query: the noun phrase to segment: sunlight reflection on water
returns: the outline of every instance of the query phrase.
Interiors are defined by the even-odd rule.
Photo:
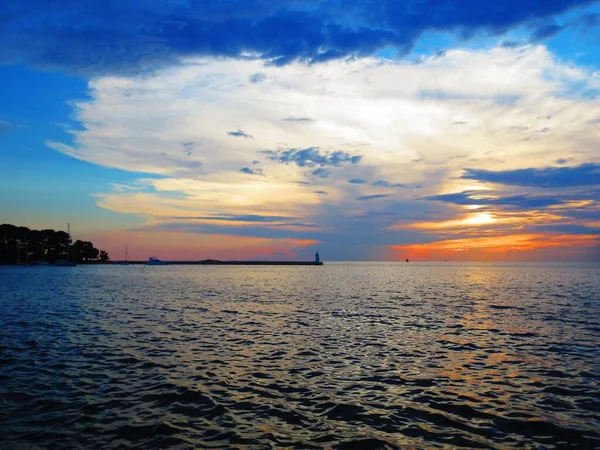
[[[600,277],[598,264],[524,264],[518,265],[468,264],[326,263],[324,267],[200,266],[0,267],[0,432],[7,445],[33,444],[45,448],[98,447],[253,448],[393,448],[397,447],[548,448],[600,448],[600,387]]]

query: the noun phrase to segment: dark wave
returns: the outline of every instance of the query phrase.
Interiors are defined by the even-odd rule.
[[[532,266],[528,269],[497,265],[329,265],[320,268],[304,267],[220,267],[167,267],[151,270],[133,266],[79,267],[67,272],[51,268],[0,268],[0,449],[147,448],[273,449],[533,448],[600,449],[600,297],[600,278],[591,266]]]

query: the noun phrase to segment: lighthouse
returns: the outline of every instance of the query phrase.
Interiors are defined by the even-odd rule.
[[[315,263],[319,263],[320,261],[320,257],[318,252],[316,252],[315,257]]]

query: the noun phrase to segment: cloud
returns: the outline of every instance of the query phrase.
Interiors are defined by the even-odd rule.
[[[363,179],[353,178],[354,179],[349,179],[347,182],[351,184],[366,184],[367,182],[367,181]]]
[[[573,159],[571,158],[558,158],[560,159],[556,159],[555,162],[556,164],[563,165],[567,163]]]
[[[373,185],[372,186],[380,187],[393,188],[399,188],[406,187],[406,185],[404,184],[396,183],[392,183],[381,179],[371,184]]]
[[[259,168],[252,169],[248,167],[244,167],[240,169],[240,172],[244,173],[248,175],[264,176],[263,170]]]
[[[596,239],[600,246],[600,227],[596,227],[583,225],[573,224],[559,224],[557,225],[542,225],[530,228],[529,231],[535,233],[537,232],[546,233],[562,234],[575,235],[579,234],[591,236],[592,235],[596,235]]]
[[[242,137],[248,139],[254,139],[254,137],[243,130],[239,129],[235,130],[237,131],[228,131],[227,134],[228,136],[237,137]]]
[[[26,2],[11,2],[9,12],[2,17],[3,32],[0,36],[0,60],[11,63],[22,63],[88,73],[133,73],[177,63],[183,58],[203,56],[215,57],[260,58],[278,66],[298,60],[313,63],[354,56],[371,55],[384,48],[392,47],[401,53],[407,53],[423,33],[429,31],[453,33],[460,37],[491,33],[498,34],[521,25],[536,28],[541,20],[548,19],[576,7],[591,4],[591,0],[560,0],[537,2],[505,0],[500,8],[495,2],[482,2],[475,0],[432,0],[425,2],[349,0],[341,6],[328,0],[311,0],[307,2],[260,0],[230,0],[218,2],[174,2],[165,0],[148,2],[116,2],[107,7],[95,0],[80,0],[75,8],[68,0],[33,0]],[[544,36],[551,32],[546,28],[535,30],[534,35]]]
[[[149,254],[157,254],[167,260],[199,260],[208,259],[231,260],[259,260],[278,259],[296,260],[300,259],[311,260],[314,254],[314,246],[318,244],[317,240],[313,238],[294,238],[265,236],[244,236],[239,234],[239,227],[235,228],[213,229],[200,224],[184,223],[164,223],[166,224],[145,226],[122,232],[110,233],[94,238],[94,242],[98,242],[112,254],[122,254],[123,250],[122,242],[136,242],[135,246],[129,245],[130,257],[137,247],[139,254],[136,258],[143,259]],[[232,233],[228,234],[229,229]]]
[[[535,29],[531,37],[531,41],[537,41],[545,39],[552,37],[565,28],[554,23],[550,23],[539,27]]]
[[[357,197],[356,200],[360,201],[364,201],[380,199],[390,197],[390,195],[384,194],[378,194],[374,195],[370,195]]]
[[[324,196],[328,195],[329,194],[325,191],[319,190],[314,192],[316,193],[316,194]]]
[[[331,171],[325,168],[321,167],[316,169],[311,172],[311,175],[322,178],[327,178],[331,175]]]
[[[361,160],[362,156],[358,155],[351,155],[343,151],[322,151],[317,147],[311,147],[303,149],[292,148],[284,149],[280,149],[275,151],[271,150],[265,150],[261,152],[266,155],[269,160],[278,162],[284,164],[293,164],[299,167],[306,167],[310,168],[318,166],[324,167],[325,166],[336,167],[341,166],[346,163],[356,164]]]
[[[222,59],[190,60],[179,66],[162,69],[152,76],[99,77],[89,82],[89,99],[74,103],[73,118],[80,123],[68,142],[48,143],[57,151],[91,163],[140,173],[146,187],[135,192],[111,191],[97,196],[98,206],[116,212],[136,215],[152,226],[167,222],[194,222],[186,217],[262,215],[297,218],[291,223],[226,221],[197,224],[204,233],[217,233],[219,227],[236,228],[235,234],[305,238],[310,223],[312,238],[327,242],[327,253],[338,258],[372,258],[391,243],[443,239],[452,233],[469,233],[475,228],[491,236],[500,229],[593,221],[593,193],[571,188],[568,196],[550,188],[542,195],[516,185],[500,184],[487,197],[505,198],[505,204],[489,204],[473,211],[490,214],[488,224],[485,214],[465,223],[461,221],[471,205],[439,201],[432,212],[432,202],[416,199],[454,192],[475,191],[483,182],[461,177],[467,160],[470,170],[506,172],[550,166],[559,158],[576,154],[578,163],[593,163],[600,130],[592,121],[600,117],[600,104],[579,94],[599,85],[598,77],[584,67],[563,64],[542,46],[447,51],[443,56],[422,59],[421,64],[365,58],[306,66],[294,63],[283,66],[263,66],[263,61]],[[243,125],[245,130],[261,130],[253,139],[234,139],[223,132],[223,124]],[[565,202],[549,206],[551,213],[532,217],[523,208],[545,201],[544,196]],[[454,228],[389,228],[411,222],[462,222]],[[255,160],[269,177],[240,176],[240,168],[255,169]],[[268,83],[249,84],[249,76],[258,72],[266,73]],[[309,127],[281,119],[287,116],[312,118]],[[348,179],[367,179],[359,195]],[[423,90],[446,94],[423,100]],[[193,143],[193,155],[184,153],[186,142]],[[552,126],[552,133],[537,133],[545,125]],[[519,98],[517,106],[506,102],[506,97]],[[520,132],[510,132],[513,126],[528,127]]]
[[[100,77],[89,82],[89,100],[75,102],[73,116],[82,126],[72,133],[72,143],[49,142],[55,150],[85,161],[126,170],[165,175],[204,176],[226,171],[235,172],[253,158],[260,159],[257,149],[281,149],[277,155],[285,159],[284,150],[312,152],[339,151],[378,169],[368,172],[373,179],[391,180],[401,178],[407,186],[424,185],[435,160],[445,161],[452,155],[460,154],[480,160],[473,168],[486,168],[482,147],[508,161],[527,161],[539,145],[544,145],[543,163],[549,164],[569,150],[585,149],[598,139],[598,129],[591,122],[600,116],[600,109],[596,102],[580,98],[577,93],[599,85],[597,77],[580,68],[560,64],[544,47],[531,46],[523,48],[498,48],[482,51],[451,50],[441,57],[423,59],[419,65],[369,59],[330,62],[309,67],[297,64],[264,67],[260,61],[236,60],[192,60],[181,66],[162,69],[152,76]],[[540,127],[533,123],[541,110],[562,125],[550,133],[535,133],[536,143],[521,140],[534,132],[506,133],[513,126]],[[244,124],[244,129],[231,132],[249,134],[245,130],[261,130],[260,137],[235,139],[221,131],[224,123]],[[292,117],[312,118],[310,130],[281,119],[283,111],[303,112]],[[247,77],[259,71],[265,73],[270,82],[248,86]],[[285,171],[296,179],[303,173],[273,168],[267,159],[265,168],[270,175],[283,176]],[[424,100],[419,95],[424,89],[449,93],[445,98]],[[497,99],[509,95],[520,97],[519,108],[512,109]],[[182,154],[182,142],[194,142],[193,155]],[[408,171],[401,164],[425,158],[427,163],[415,165]],[[442,163],[451,170],[461,170],[460,161]],[[461,126],[451,125],[455,118],[469,123]],[[460,147],[472,149],[468,152],[456,151]],[[475,145],[472,137],[476,135],[481,136]]]
[[[588,221],[592,223],[596,223],[600,214],[600,207],[596,206],[597,207],[593,207],[581,208],[573,208],[565,212],[565,215],[576,220],[581,223],[584,223]],[[600,198],[600,192],[597,192],[589,198]]]
[[[274,222],[291,221],[297,220],[297,218],[285,216],[273,216],[249,214],[243,215],[226,214],[222,215],[191,216],[189,217],[176,216],[169,218],[175,220],[201,220],[214,221],[247,222],[270,223]]]
[[[283,119],[284,121],[293,122],[306,122],[304,123],[312,122],[315,120],[307,117],[287,117]]]
[[[514,48],[518,47],[522,45],[520,42],[513,40],[508,40],[510,41],[505,41],[501,43],[501,47],[506,48]]]
[[[190,233],[212,235],[226,234],[232,236],[248,237],[252,238],[256,237],[272,239],[288,239],[311,240],[311,244],[316,242],[316,238],[318,231],[314,224],[287,222],[216,221],[210,220],[187,220],[177,219],[172,221],[167,221],[156,224],[147,224],[133,230],[143,232],[162,230],[166,231],[170,230]]]
[[[250,83],[255,84],[263,82],[267,78],[265,74],[261,72],[257,72],[250,75],[249,78]]]
[[[305,213],[309,206],[316,204],[318,200],[313,193],[300,186],[292,185],[272,180],[268,183],[258,183],[245,177],[229,177],[219,181],[204,179],[190,179],[166,177],[138,180],[137,184],[141,189],[134,191],[118,191],[97,195],[97,202],[102,208],[117,212],[133,214],[143,217],[152,223],[168,220],[173,217],[230,216],[258,215],[269,216],[303,217],[303,221],[307,222]]]
[[[529,195],[501,196],[491,197],[488,191],[465,191],[458,193],[446,194],[429,196],[422,198],[423,200],[449,203],[459,205],[487,205],[508,206],[516,208],[520,210],[535,208],[545,208],[549,206],[563,204],[570,198],[563,196],[537,196]]]
[[[582,186],[591,186],[600,185],[600,164],[592,163],[588,163],[577,166],[567,167],[555,167],[531,168],[497,171],[492,171],[484,169],[466,169],[461,178],[464,179],[476,180],[480,182],[487,183],[545,188],[562,188]]]
[[[486,261],[514,261],[518,259],[524,260],[543,261],[556,260],[561,257],[577,255],[593,246],[598,246],[598,235],[550,233],[516,233],[490,237],[460,238],[436,241],[428,243],[392,246],[391,250],[398,253],[404,257],[408,257],[412,260],[454,260],[471,261],[475,260]],[[569,250],[576,251],[569,255]]]

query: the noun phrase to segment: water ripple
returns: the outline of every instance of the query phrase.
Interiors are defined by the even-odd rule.
[[[156,267],[0,268],[0,437],[3,449],[107,448],[308,449],[482,448],[600,448],[600,281],[598,265],[529,265],[339,264],[316,267]]]

